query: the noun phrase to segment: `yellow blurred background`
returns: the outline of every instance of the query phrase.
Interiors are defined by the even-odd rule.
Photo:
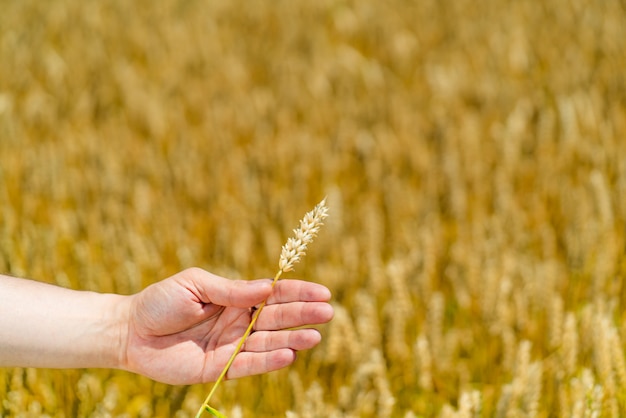
[[[321,329],[325,341],[287,370],[225,383],[214,404],[229,416],[348,417],[581,417],[626,415],[625,315],[626,117],[626,5],[623,0],[473,1],[274,0],[53,1],[0,1],[0,272],[82,289],[129,294],[193,265],[235,279],[273,276],[282,244],[303,214],[326,195],[331,217],[294,275],[325,284],[333,290],[336,318]],[[190,417],[196,412],[210,386],[172,387],[121,371],[2,369],[0,373],[0,417]]]

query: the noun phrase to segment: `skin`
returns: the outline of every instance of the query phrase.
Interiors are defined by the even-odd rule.
[[[192,384],[216,380],[250,322],[251,308],[269,297],[252,333],[226,375],[230,379],[269,372],[291,365],[295,360],[297,351],[313,348],[322,340],[318,330],[305,327],[330,321],[333,315],[329,290],[322,285],[298,280],[279,280],[273,290],[269,279],[246,281],[230,280],[197,268],[191,268],[150,286],[135,295],[128,296],[71,290],[39,282],[0,275],[0,367],[85,368],[117,368],[144,375],[158,381],[171,384]]]

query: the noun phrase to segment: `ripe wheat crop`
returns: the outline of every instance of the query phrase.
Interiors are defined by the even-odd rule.
[[[233,279],[256,279],[260,268],[274,265],[285,234],[304,204],[325,195],[333,212],[296,276],[327,285],[333,293],[335,319],[319,328],[324,340],[285,370],[222,383],[211,405],[229,417],[626,417],[626,197],[626,8],[623,1],[548,0],[543,2],[468,1],[265,1],[255,0],[95,2],[4,1],[0,7],[0,271],[74,288],[129,294],[193,265]],[[212,385],[170,386],[119,370],[1,369],[0,374],[0,417],[193,417]]]

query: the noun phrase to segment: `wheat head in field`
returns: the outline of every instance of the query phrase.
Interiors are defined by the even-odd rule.
[[[293,271],[294,267],[306,253],[308,246],[316,236],[323,224],[323,220],[328,216],[328,208],[326,205],[326,199],[323,199],[314,209],[306,213],[304,217],[300,222],[300,227],[293,230],[295,236],[289,238],[282,248],[279,260],[279,268],[272,281],[272,289],[283,273]],[[196,415],[197,418],[201,416],[205,410],[215,416],[224,417],[221,413],[210,405],[210,401],[213,395],[225,377],[235,358],[243,346],[252,331],[253,327],[266,304],[267,300],[261,303],[255,311],[246,330],[240,340],[231,356]]]
[[[254,278],[276,263],[276,252],[304,204],[326,194],[333,214],[296,276],[323,283],[333,291],[335,319],[321,328],[323,344],[301,356],[288,370],[222,383],[212,406],[231,417],[617,417],[626,415],[626,77],[626,9],[623,1],[548,0],[544,2],[461,1],[224,1],[98,2],[5,0],[0,7],[0,271],[74,288],[130,294],[193,264],[231,279]],[[193,417],[211,385],[169,386],[121,371],[90,370],[1,369],[0,374],[0,417]]]

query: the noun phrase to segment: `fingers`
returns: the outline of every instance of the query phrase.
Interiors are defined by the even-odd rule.
[[[255,280],[251,281],[237,280],[230,280],[213,274],[198,268],[190,268],[178,274],[177,278],[180,284],[184,286],[190,291],[202,302],[206,304],[212,303],[217,305],[244,308],[249,307],[259,303],[266,299],[272,291],[270,280]]]
[[[321,341],[321,335],[316,329],[298,329],[300,330],[266,331],[254,332],[245,343],[244,350],[238,354],[227,376],[230,379],[270,372],[291,365],[295,360],[297,351],[313,348]]]
[[[277,282],[268,300],[268,304],[282,303],[299,301],[308,302],[326,302],[330,300],[331,294],[329,290],[324,286],[313,282],[291,279],[284,279]]]
[[[258,331],[250,335],[244,346],[243,351],[248,352],[267,352],[285,348],[289,348],[296,351],[311,349],[321,342],[321,335],[316,329],[299,329],[297,330],[265,331]]]
[[[227,379],[234,379],[248,376],[261,374],[281,369],[292,364],[296,358],[296,352],[288,348],[284,348],[269,352],[259,353],[243,352],[238,354],[227,374]]]
[[[202,303],[211,303],[223,306],[242,307],[248,307],[258,304],[267,298],[267,305],[297,301],[310,302],[325,302],[330,300],[331,294],[326,287],[316,283],[298,280],[286,279],[278,281],[272,290],[270,280],[264,279],[247,281],[243,280],[230,280],[213,274],[198,268],[189,268],[175,276],[178,282],[192,292]]]
[[[332,306],[325,302],[293,302],[270,305],[266,305],[259,316],[254,328],[256,331],[265,330],[278,330],[316,324],[321,324],[326,323],[331,320],[334,314]]]
[[[334,314],[332,306],[327,303],[331,296],[330,291],[324,286],[311,282],[288,279],[277,282],[255,326],[255,330],[277,330],[315,324],[322,324],[331,320]]]

